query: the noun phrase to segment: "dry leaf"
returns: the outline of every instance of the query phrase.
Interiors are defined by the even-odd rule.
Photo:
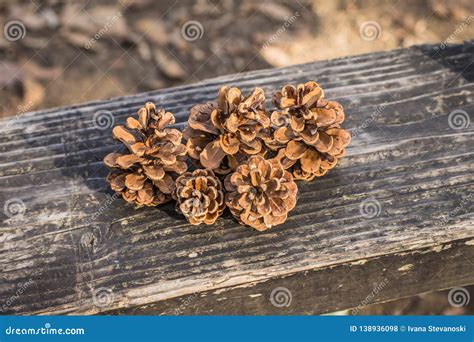
[[[136,29],[153,43],[162,46],[166,45],[169,41],[169,37],[165,26],[163,22],[158,18],[143,18],[138,20],[135,24]]]
[[[268,2],[266,1],[257,7],[258,11],[262,13],[268,17],[277,21],[282,22],[286,21],[290,17],[295,14],[290,10],[290,9],[283,5],[272,2]]]
[[[45,97],[45,90],[43,86],[39,83],[30,78],[26,78],[23,83],[24,90],[24,94],[23,98],[22,107],[25,108],[25,111],[30,111],[35,108],[41,105]]]
[[[186,72],[181,65],[180,62],[176,60],[173,56],[171,56],[159,49],[156,49],[154,52],[155,61],[160,69],[166,77],[173,79],[184,79],[186,75]]]

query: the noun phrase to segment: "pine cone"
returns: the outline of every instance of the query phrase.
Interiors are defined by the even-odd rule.
[[[298,84],[296,88],[290,85],[283,86],[282,91],[274,93],[273,102],[280,111],[273,112],[271,116],[271,123],[277,127],[273,134],[273,140],[266,138],[266,143],[269,148],[278,151],[276,158],[287,169],[293,166],[293,175],[296,179],[311,180],[324,174],[336,165],[338,159],[345,155],[345,147],[350,143],[351,137],[348,131],[339,126],[344,120],[344,114],[343,107],[337,102],[325,100],[323,91],[317,83],[311,81],[304,84]]]
[[[295,207],[297,199],[297,186],[291,174],[283,169],[282,165],[275,160],[266,160],[260,156],[252,156],[246,163],[239,165],[234,173],[228,175],[225,180],[225,188],[228,192],[226,195],[226,203],[232,213],[241,223],[246,224],[260,231],[266,230],[276,225],[281,224],[286,221],[288,212]]]
[[[175,188],[175,178],[187,170],[186,157],[186,146],[181,143],[182,135],[180,130],[165,127],[175,123],[173,114],[162,109],[156,109],[154,103],[148,102],[138,112],[138,120],[132,117],[127,117],[126,128],[120,125],[113,128],[113,136],[124,144],[130,153],[110,153],[104,159],[104,163],[112,169],[107,178],[113,190],[119,192],[127,202],[134,202],[139,205],[155,206],[169,201]]]
[[[173,193],[173,197],[177,202],[176,208],[178,212],[182,213],[192,225],[198,225],[202,223],[209,225],[213,224],[225,209],[224,194],[221,182],[214,174],[212,170],[206,170],[198,169],[192,172],[187,172],[181,175],[176,181],[176,189]]]
[[[233,170],[250,155],[264,154],[266,149],[259,134],[262,130],[269,128],[270,122],[264,107],[265,97],[262,88],[255,88],[249,96],[244,98],[238,88],[220,87],[217,103],[209,103],[194,106],[191,110],[185,135],[188,140],[187,147],[189,156],[195,160],[197,165],[214,171],[219,174],[227,174]]]

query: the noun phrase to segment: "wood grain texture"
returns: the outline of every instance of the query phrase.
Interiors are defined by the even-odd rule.
[[[0,311],[11,314],[93,314],[97,313],[198,314],[311,314],[356,307],[371,294],[376,284],[385,284],[369,302],[384,301],[428,291],[474,283],[474,225],[473,202],[474,178],[473,123],[454,129],[448,117],[454,110],[471,119],[474,111],[474,43],[439,48],[424,46],[221,77],[190,85],[131,96],[24,114],[14,119],[0,121],[0,206],[20,200],[24,204],[25,214],[9,217],[7,211],[0,212]],[[93,116],[100,111],[111,111],[116,123],[121,123],[147,100],[153,101],[175,113],[178,127],[182,127],[193,104],[214,99],[220,85],[236,85],[248,93],[254,85],[262,87],[270,99],[270,93],[287,83],[301,82],[316,79],[326,91],[326,97],[341,102],[347,111],[345,126],[353,133],[353,140],[340,164],[326,176],[310,183],[299,183],[300,193],[297,206],[286,223],[262,233],[241,226],[227,215],[212,227],[192,226],[174,212],[172,204],[157,208],[136,209],[113,197],[104,180],[107,170],[101,162],[104,155],[119,147],[111,137],[111,128],[102,130],[93,125]],[[273,306],[269,298],[273,289],[285,286],[292,294],[292,304],[282,307]],[[362,214],[361,209],[367,203],[377,209],[374,215]]]

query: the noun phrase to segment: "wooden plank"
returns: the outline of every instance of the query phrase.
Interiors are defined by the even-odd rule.
[[[327,313],[332,311],[353,308],[349,313],[357,314],[361,306],[431,291],[435,289],[442,289],[474,283],[474,278],[471,270],[474,264],[465,260],[474,260],[474,248],[465,248],[467,243],[471,245],[474,241],[470,239],[457,241],[426,248],[353,261],[269,279],[256,283],[183,296],[137,307],[131,307],[115,311],[116,314],[159,314],[166,315],[187,314],[238,315],[244,312],[248,314],[260,314],[279,315]],[[403,283],[403,292],[399,291]],[[280,301],[276,299],[279,292]]]
[[[26,209],[22,216],[8,217],[5,211],[0,213],[0,309],[4,313],[40,314],[159,313],[243,314],[248,313],[319,313],[358,306],[373,289],[373,283],[380,284],[386,277],[389,281],[372,301],[376,302],[474,282],[472,260],[474,244],[473,185],[473,124],[457,130],[450,125],[449,114],[456,110],[472,115],[474,107],[473,41],[443,49],[424,46],[222,77],[171,89],[27,114],[0,122],[0,204],[19,199]],[[93,126],[93,115],[102,110],[113,112],[115,123],[120,123],[147,100],[156,102],[175,113],[178,127],[182,127],[191,106],[214,98],[219,86],[232,83],[247,92],[254,86],[261,86],[269,94],[286,83],[302,82],[311,79],[319,81],[326,91],[327,97],[342,102],[347,112],[346,126],[354,136],[345,159],[325,177],[309,183],[301,183],[298,205],[284,225],[262,233],[240,226],[228,214],[212,227],[193,227],[173,211],[173,204],[158,208],[135,209],[113,198],[104,181],[107,171],[101,162],[103,155],[119,147],[111,138],[110,129],[101,130]],[[293,304],[282,308],[272,305],[268,297],[276,287],[286,287],[292,292]],[[361,213],[361,205],[371,203],[377,209],[375,217]]]

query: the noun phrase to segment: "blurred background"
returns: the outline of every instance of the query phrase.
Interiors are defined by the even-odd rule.
[[[334,1],[299,0],[293,1],[207,0],[186,1],[168,0],[75,1],[59,0],[0,0],[0,24],[3,30],[0,40],[0,116],[13,116],[28,111],[141,92],[193,82],[221,75],[258,69],[282,66],[427,43],[456,43],[474,37],[474,0],[444,0],[378,1],[374,0]]]
[[[372,0],[334,1],[298,0],[292,1],[208,0],[185,1],[167,0],[77,1],[55,0],[0,1],[0,117],[17,116],[29,111],[142,92],[199,81],[222,75],[341,57],[420,44],[439,43],[457,43],[474,38],[474,1],[470,0]],[[357,314],[474,314],[473,300],[462,306],[449,304],[448,291],[441,291],[378,305],[367,305]],[[466,287],[472,295],[473,287]]]

